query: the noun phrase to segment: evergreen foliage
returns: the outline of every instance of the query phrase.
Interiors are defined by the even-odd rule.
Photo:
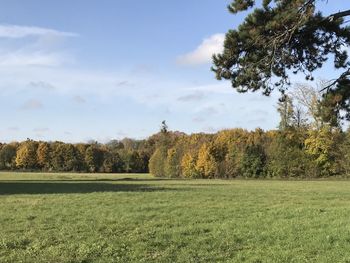
[[[336,69],[340,69],[342,73],[327,84],[323,89],[332,96],[327,96],[326,104],[333,105],[332,113],[327,117],[338,116],[340,109],[348,112],[346,116],[350,120],[350,63],[348,57],[347,47],[350,47],[350,29],[344,18],[350,15],[350,10],[345,10],[325,16],[318,10],[318,4],[323,0],[266,0],[262,1],[246,0],[233,0],[227,9],[234,14],[254,8],[245,18],[244,22],[236,29],[229,30],[226,34],[223,53],[213,55],[213,65],[212,69],[215,73],[218,80],[225,79],[230,81],[233,87],[239,92],[255,91],[260,90],[267,96],[276,88],[284,94],[290,83],[290,74],[304,73],[307,80],[314,80],[313,72],[323,67],[329,58],[333,59],[333,64]]]

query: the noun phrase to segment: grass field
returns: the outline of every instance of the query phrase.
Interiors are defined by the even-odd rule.
[[[279,181],[167,180],[155,179],[148,175],[29,174],[11,173],[0,173],[0,262],[156,262],[350,262],[350,181]]]

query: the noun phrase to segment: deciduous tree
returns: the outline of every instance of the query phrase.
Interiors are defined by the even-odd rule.
[[[206,178],[213,178],[216,176],[218,169],[217,162],[216,164],[214,156],[210,154],[210,150],[207,144],[203,144],[198,153],[198,157],[196,165],[196,169],[201,177]]]
[[[27,141],[21,143],[18,150],[17,149],[16,160],[16,166],[20,168],[27,169],[34,169],[38,167],[38,163],[37,154],[38,143],[31,140],[27,140]]]
[[[188,178],[197,178],[198,176],[198,172],[196,168],[196,166],[197,158],[190,153],[186,153],[183,157],[181,161],[181,168],[183,177]]]

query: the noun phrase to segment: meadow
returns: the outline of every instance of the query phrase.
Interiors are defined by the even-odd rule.
[[[0,176],[0,262],[179,262],[350,262],[350,181],[288,181],[266,180],[198,180],[162,179],[145,174],[74,174],[10,173],[2,172]]]

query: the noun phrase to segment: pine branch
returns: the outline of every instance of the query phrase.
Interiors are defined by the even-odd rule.
[[[350,9],[348,10],[347,10],[339,12],[332,14],[327,18],[331,21],[336,20],[340,18],[347,17],[345,16],[350,16]]]
[[[340,77],[332,81],[331,82],[331,83],[327,85],[327,86],[320,90],[320,92],[322,92],[326,90],[328,92],[330,89],[332,87],[338,83],[343,79],[349,76],[350,76],[350,68],[348,69],[340,75]]]

